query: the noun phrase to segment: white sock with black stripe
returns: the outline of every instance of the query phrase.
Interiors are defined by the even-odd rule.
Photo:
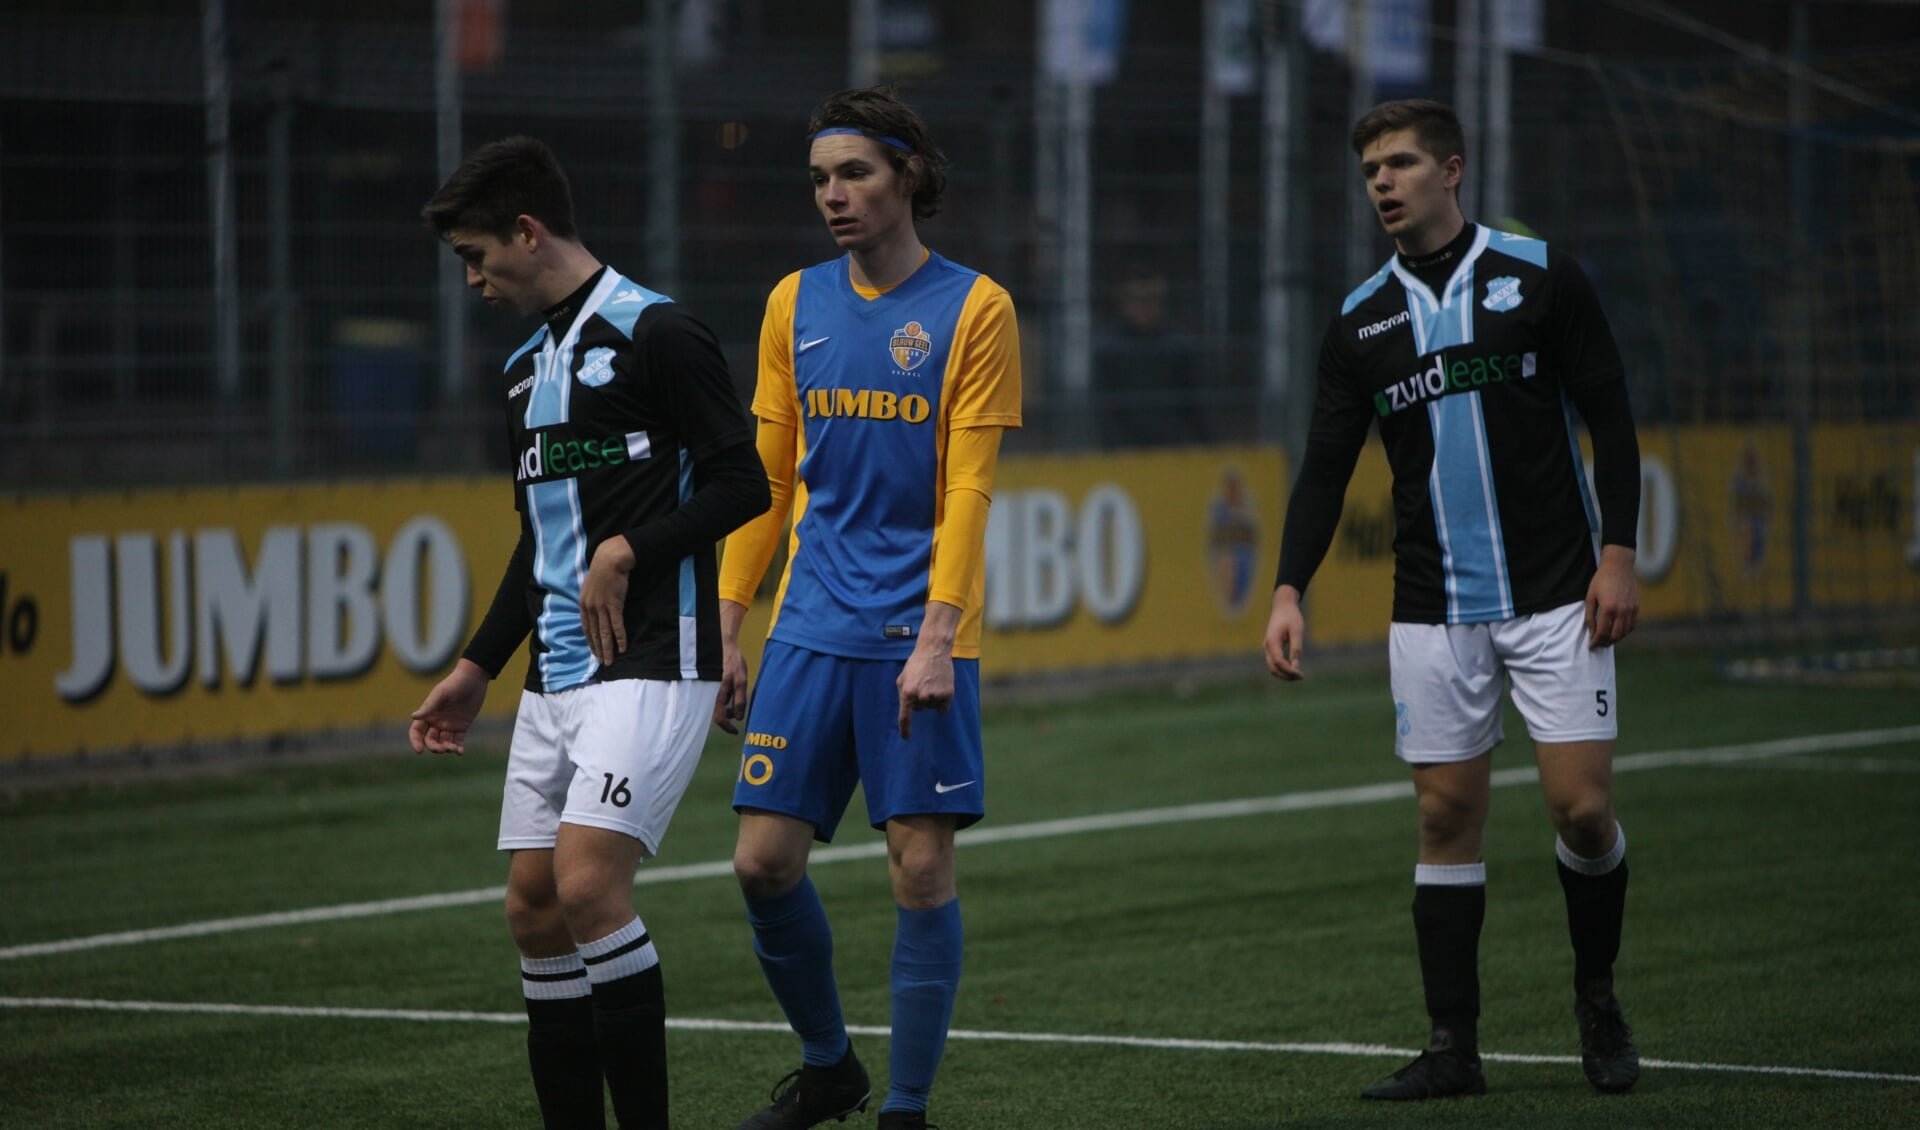
[[[522,955],[520,962],[524,997],[529,1000],[555,1000],[589,996],[590,990],[587,968],[578,950],[562,956],[547,958],[530,958]]]
[[[636,974],[656,966],[659,961],[657,952],[641,920],[637,916],[624,927],[600,939],[582,944],[579,951],[589,981],[596,986]]]
[[[602,938],[582,944],[580,950],[592,990],[594,1022],[599,1057],[621,1130],[667,1130],[668,1119],[664,991],[657,950],[638,916],[625,926]]]
[[[544,1123],[550,1126],[599,1125],[603,1109],[602,1084],[587,967],[578,951],[555,957],[520,958],[523,992],[530,1024],[527,1039],[529,1062]]]

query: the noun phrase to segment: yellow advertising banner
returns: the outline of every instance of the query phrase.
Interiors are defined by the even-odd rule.
[[[1653,621],[1788,612],[1796,601],[1793,431],[1782,425],[1641,429],[1642,483],[1637,559],[1643,619]],[[1920,535],[1916,535],[1916,511],[1920,511],[1920,425],[1876,426],[1825,425],[1809,429],[1808,599],[1814,610],[1912,606],[1920,604]],[[1309,644],[1382,641],[1391,609],[1393,521],[1390,474],[1378,442],[1368,443],[1351,482],[1335,543],[1308,591]]]
[[[0,597],[18,628],[0,660],[9,709],[0,757],[11,758],[388,725],[402,744],[408,715],[456,658],[490,600],[518,532],[507,484],[488,479],[137,492],[0,500]],[[496,685],[488,713],[511,712],[518,690]]]
[[[996,483],[987,550],[987,590],[981,666],[983,678],[1237,655],[1255,664],[1268,613],[1287,486],[1283,455],[1277,447],[1160,450],[1122,455],[1009,459],[1002,464]]]
[[[0,760],[378,725],[403,740],[406,717],[459,654],[491,598],[518,530],[505,482],[487,477],[0,499],[0,678],[8,688]],[[982,673],[990,678],[1241,656],[1256,671],[1288,485],[1282,453],[1272,446],[1004,459],[989,526]],[[1791,610],[1795,598],[1793,437],[1785,427],[1645,429],[1638,561],[1646,620]],[[1920,605],[1920,427],[1816,427],[1810,434],[1808,594],[1816,609]],[[1382,641],[1391,609],[1393,520],[1388,470],[1377,444],[1361,455],[1334,544],[1307,594],[1310,646]],[[487,713],[509,714],[525,667],[524,650],[493,689]],[[758,601],[742,636],[755,661],[772,602]]]

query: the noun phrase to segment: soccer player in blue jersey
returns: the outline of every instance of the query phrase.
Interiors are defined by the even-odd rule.
[[[1323,339],[1314,414],[1289,506],[1264,649],[1271,674],[1290,681],[1305,677],[1301,598],[1335,535],[1347,485],[1369,429],[1377,425],[1393,479],[1396,567],[1389,654],[1399,756],[1411,766],[1420,817],[1413,918],[1432,1038],[1417,1060],[1363,1093],[1369,1099],[1412,1100],[1485,1092],[1476,1034],[1479,1011],[1478,944],[1486,903],[1482,836],[1489,808],[1491,750],[1502,741],[1501,692],[1505,681],[1534,741],[1541,785],[1552,821],[1574,955],[1574,1006],[1585,1074],[1600,1092],[1626,1092],[1640,1065],[1612,985],[1628,879],[1624,837],[1614,817],[1611,770],[1618,715],[1613,646],[1633,631],[1639,613],[1634,564],[1639,498],[1638,447],[1620,356],[1590,284],[1572,258],[1541,242],[1467,222],[1456,195],[1466,162],[1461,127],[1452,110],[1439,102],[1408,100],[1380,104],[1358,122],[1351,136],[1369,198],[1398,253],[1347,298]],[[1573,424],[1584,420],[1594,449],[1594,481],[1590,490]]]
[[[750,430],[714,335],[680,307],[599,262],[579,240],[567,178],[544,143],[515,136],[473,151],[423,209],[423,218],[465,263],[467,281],[489,304],[540,318],[535,334],[509,359],[494,394],[504,398],[521,535],[490,607],[461,660],[412,716],[414,751],[458,752],[494,678],[530,634],[532,654],[509,751],[498,847],[511,853],[506,900],[508,927],[518,948],[529,1024],[527,1047],[539,1108],[548,1130],[604,1127],[603,1079],[622,1130],[666,1130],[668,1121],[664,999],[657,951],[631,902],[635,868],[655,853],[697,763],[722,676],[714,543],[771,503]]]
[[[985,813],[977,676],[985,530],[1001,433],[1020,424],[1020,367],[1015,315],[1007,292],[987,278],[927,250],[914,225],[938,211],[946,164],[921,118],[886,87],[842,92],[825,99],[809,121],[809,170],[816,204],[842,256],[783,278],[766,304],[753,409],[774,507],[726,541],[720,592],[726,667],[714,721],[731,731],[745,709],[748,675],[737,645],[739,627],[792,513],[791,548],[752,702],[735,802],[741,820],[734,862],[764,974],[802,1044],[802,1067],[776,1086],[773,1104],[741,1122],[742,1130],[805,1127],[866,1109],[869,1076],[848,1041],[834,977],[831,930],[806,868],[812,841],[830,841],[856,784],[864,785],[869,823],[885,832],[897,922],[892,964],[890,1080],[877,1124],[885,1130],[922,1127],[961,972],[962,933],[954,864],[954,834]]]

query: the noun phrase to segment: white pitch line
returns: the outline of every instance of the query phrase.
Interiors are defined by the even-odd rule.
[[[0,997],[0,1008],[33,1008],[127,1012],[244,1015],[303,1018],[525,1024],[524,1013],[374,1009],[90,999]],[[1121,1047],[1155,1050],[1305,1054],[1403,1058],[1417,1054],[1415,1049],[1383,1045],[1336,1042],[1271,1042],[956,1029],[947,1033],[950,1040]],[[1774,1065],[1727,1064],[1643,1058],[1642,1066],[1679,1070],[1761,1074],[1920,1084],[1920,1075]],[[713,1018],[667,1018],[666,1027],[683,1031],[789,1033],[786,1022],[729,1020]],[[1526,1064],[1575,1064],[1578,1056],[1482,1052],[1482,1060]],[[848,1025],[849,1034],[886,1038],[891,1035],[888,1027]]]
[[[1182,823],[1359,805],[1411,797],[1411,782],[1396,782],[1155,808],[966,830],[956,837],[960,846],[993,844]],[[256,929],[358,918],[496,902],[504,898],[504,887],[495,886],[471,890],[213,920],[0,948],[0,961]],[[1827,734],[1687,750],[1657,751],[1614,758],[1615,773],[1658,769],[1740,763],[1814,753],[1920,741],[1920,725]],[[686,865],[640,869],[634,881],[639,885],[731,876],[730,859]],[[810,861],[815,865],[885,856],[885,842],[876,841],[815,850]],[[1492,785],[1507,786],[1537,781],[1537,768],[1522,766],[1493,772]]]

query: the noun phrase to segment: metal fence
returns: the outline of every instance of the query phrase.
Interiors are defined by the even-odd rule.
[[[501,437],[489,376],[527,327],[477,310],[465,319],[461,369],[446,378],[436,287],[457,265],[419,226],[416,211],[438,183],[433,29],[239,22],[228,27],[230,157],[239,367],[223,375],[202,30],[193,20],[0,20],[0,485],[21,489],[467,471],[499,466]],[[1512,57],[1510,221],[1578,252],[1595,278],[1621,340],[1642,419],[1657,422],[1910,419],[1920,402],[1920,112],[1913,109],[1920,41],[1781,57],[1703,41],[1694,52],[1651,59],[1550,47]],[[1085,392],[1063,385],[1057,217],[1045,194],[1033,50],[946,45],[904,85],[954,162],[946,212],[921,228],[928,244],[1006,284],[1022,316],[1029,424],[1012,450],[1283,439],[1298,431],[1320,328],[1353,282],[1346,232],[1362,197],[1348,147],[1350,68],[1338,56],[1300,49],[1285,178],[1264,177],[1261,99],[1232,98],[1219,122],[1226,145],[1225,301],[1206,311],[1201,55],[1196,47],[1130,43],[1117,81],[1097,90],[1092,139],[1092,380]],[[845,84],[847,48],[835,41],[751,42],[677,72],[670,164],[653,144],[645,30],[616,35],[517,30],[501,65],[463,84],[463,137],[469,144],[516,131],[545,137],[569,167],[586,242],[608,263],[672,293],[717,330],[746,395],[764,295],[784,273],[833,254],[803,186],[804,118],[819,96]],[[1278,414],[1263,378],[1262,289],[1278,277],[1305,299],[1281,352],[1300,379]],[[677,204],[675,278],[652,274],[645,214],[667,183]],[[1264,202],[1279,191],[1293,202],[1285,263],[1263,260]],[[1448,28],[1438,28],[1432,91],[1449,96]]]

